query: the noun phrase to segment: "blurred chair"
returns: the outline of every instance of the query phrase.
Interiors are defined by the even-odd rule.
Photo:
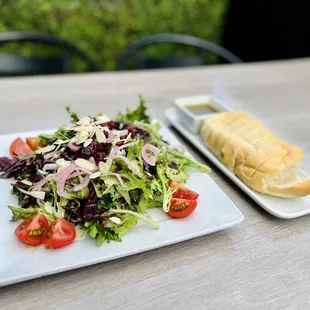
[[[61,51],[61,56],[45,57],[27,57],[15,55],[0,54],[0,76],[22,76],[27,75],[50,74],[54,74],[69,73],[70,56],[75,55],[77,56],[86,63],[90,71],[100,71],[99,66],[84,52],[77,47],[68,42],[49,35],[37,33],[21,32],[8,32],[4,33],[0,33],[0,48],[5,44],[12,42],[23,42],[42,43],[47,45],[59,47]]]
[[[144,69],[165,68],[199,66],[205,64],[205,53],[210,52],[220,57],[230,63],[238,63],[242,62],[241,59],[229,51],[209,41],[188,35],[176,34],[171,34],[158,34],[145,37],[128,46],[123,53],[117,66],[117,70],[125,70],[128,66],[129,61],[133,55],[135,58],[136,69]],[[157,58],[147,57],[144,55],[137,55],[139,50],[151,45],[161,43],[170,43],[190,46],[196,48],[197,52],[195,56],[167,58]]]

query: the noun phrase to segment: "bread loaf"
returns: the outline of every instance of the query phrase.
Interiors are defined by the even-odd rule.
[[[248,186],[260,193],[287,198],[306,196],[310,194],[310,178],[304,179],[300,179],[299,174],[299,168],[304,155],[303,151],[298,147],[291,144],[275,136],[259,122],[247,113],[238,111],[218,113],[204,119],[201,128],[201,136],[205,145],[213,152],[218,159]]]

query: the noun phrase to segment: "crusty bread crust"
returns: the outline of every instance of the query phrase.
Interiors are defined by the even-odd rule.
[[[310,183],[308,181],[297,183],[299,164],[304,157],[304,152],[298,147],[290,144],[274,135],[258,121],[248,114],[241,111],[230,112],[218,113],[204,119],[201,128],[201,136],[205,145],[232,171],[247,185],[253,189],[262,193],[284,197],[298,197],[305,196],[310,194]],[[283,174],[284,170],[290,168],[289,173]],[[281,176],[280,180],[276,178],[278,174]],[[290,183],[289,188],[284,184]]]
[[[286,186],[272,185],[273,184],[268,185],[268,194],[285,198],[294,198],[306,196],[310,194],[310,180],[308,179],[309,180],[300,181],[293,184],[287,185]]]

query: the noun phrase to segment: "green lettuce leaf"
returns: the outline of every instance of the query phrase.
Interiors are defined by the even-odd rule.
[[[39,208],[33,207],[25,208],[9,206],[8,207],[12,212],[12,217],[11,221],[14,221],[12,222],[22,219],[26,219],[31,216],[38,212]]]
[[[40,141],[40,144],[45,145],[51,144],[52,142],[56,140],[54,136],[55,135],[39,135],[38,137]]]
[[[120,242],[122,241],[119,234],[112,229],[114,228],[104,228],[99,220],[94,220],[87,222],[84,224],[84,228],[86,232],[91,238],[96,239],[97,245],[99,247],[105,242],[110,243],[111,240],[118,241],[116,242]]]
[[[122,236],[129,230],[138,223],[136,216],[130,215],[122,215],[118,217],[121,221],[121,225],[117,225],[108,219],[103,219],[101,223],[99,220],[94,220],[86,222],[84,226],[88,235],[96,240],[99,247],[105,242],[109,243],[112,240],[119,242],[123,241],[122,240]]]
[[[163,210],[167,210],[168,208],[168,206],[172,197],[173,192],[171,188],[169,186],[169,179],[165,173],[166,167],[164,164],[157,164],[156,170],[157,172],[157,174],[161,182],[162,188],[163,197],[162,198],[162,204]]]
[[[119,236],[125,235],[124,234],[138,223],[137,219],[135,216],[131,215],[124,215],[119,217],[121,219],[122,223],[122,224],[117,226],[113,228],[115,232],[119,234]]]
[[[72,123],[76,123],[79,119],[79,118],[76,112],[75,112],[68,106],[67,105],[66,109],[69,114],[70,114],[71,120]]]
[[[151,117],[146,113],[147,109],[145,103],[146,103],[140,94],[139,99],[140,97],[140,103],[138,107],[134,110],[133,109],[132,111],[128,109],[127,108],[126,113],[122,114],[124,113],[119,112],[116,118],[117,121],[129,122],[133,122],[138,121],[145,123],[150,123],[151,121]]]

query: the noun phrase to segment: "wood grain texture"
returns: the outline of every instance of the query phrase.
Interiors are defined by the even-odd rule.
[[[245,221],[235,228],[148,252],[117,260],[5,287],[0,289],[0,309],[7,309],[171,309],[308,309],[310,305],[310,241],[310,221],[308,216],[292,220],[283,220],[272,217],[248,198],[232,183],[215,169],[216,182],[245,215]],[[250,112],[276,134],[303,148],[310,157],[310,60],[304,59],[286,62],[262,63],[228,66],[218,66],[192,69],[168,70],[141,72],[115,73],[54,77],[0,79],[0,98],[1,112],[0,133],[16,132],[26,130],[52,128],[66,121],[65,105],[69,104],[81,114],[101,111],[114,115],[119,108],[136,106],[138,93],[142,93],[149,102],[151,115],[163,120],[164,110],[171,105],[173,98],[180,96],[213,93],[228,101],[231,106]],[[191,150],[197,158],[210,164],[199,154]],[[310,171],[310,160],[306,160],[305,168]]]

